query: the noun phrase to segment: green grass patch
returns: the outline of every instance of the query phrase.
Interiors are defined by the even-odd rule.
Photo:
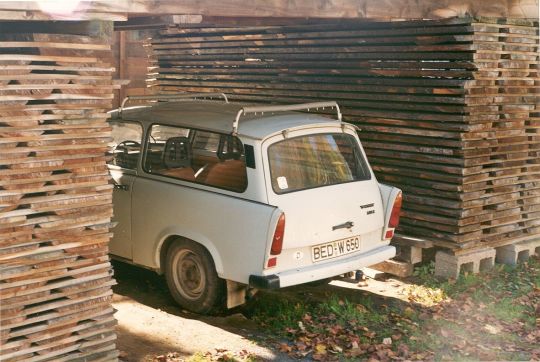
[[[429,263],[415,268],[414,275],[418,284],[431,288],[443,290],[446,296],[453,298],[461,294],[478,288],[489,292],[493,295],[499,295],[503,292],[511,293],[512,296],[520,296],[528,293],[540,285],[540,276],[538,272],[540,268],[540,262],[532,257],[528,263],[515,266],[503,265],[496,265],[490,272],[479,274],[463,274],[456,280],[442,280],[434,276],[434,262]]]
[[[328,294],[328,298],[310,299],[305,295],[298,296],[277,292],[259,294],[249,308],[252,319],[259,323],[271,335],[277,336],[285,343],[281,345],[282,350],[297,358],[311,357],[320,361],[331,356],[344,360],[369,359],[369,355],[378,358],[428,359],[465,361],[472,360],[517,360],[530,359],[536,346],[522,337],[535,332],[535,307],[540,301],[538,290],[540,283],[540,262],[532,258],[529,263],[514,267],[496,266],[490,273],[475,275],[462,275],[456,280],[442,281],[434,277],[434,264],[428,264],[416,269],[415,276],[417,283],[408,290],[410,299],[419,303],[415,305],[404,302],[392,303],[376,295],[369,295],[358,303],[350,301],[340,296],[338,291]],[[420,303],[421,299],[431,303]]]
[[[525,316],[526,307],[515,303],[513,298],[504,297],[500,299],[495,303],[489,304],[486,309],[486,312],[499,320],[505,322],[517,322]]]
[[[391,313],[401,313],[398,309],[385,306],[375,306],[371,299],[367,298],[360,303],[354,303],[332,294],[326,302],[304,302],[285,298],[278,293],[260,293],[251,311],[252,319],[281,336],[287,334],[287,329],[298,329],[301,321],[306,328],[305,319],[318,321],[321,317],[330,321],[333,326],[361,326],[370,330],[377,328],[381,337],[390,336],[395,325],[389,318]],[[324,322],[321,326],[314,322],[310,327],[316,332],[325,327]]]
[[[313,311],[313,305],[301,301],[284,298],[278,293],[259,293],[256,298],[256,302],[249,304],[252,308],[249,312],[254,320],[262,326],[269,329],[275,333],[280,334],[286,334],[285,329],[298,327],[298,323],[305,314]]]

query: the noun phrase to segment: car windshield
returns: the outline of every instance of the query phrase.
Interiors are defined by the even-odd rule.
[[[271,145],[268,150],[271,176],[271,182],[274,192],[279,194],[348,182],[367,180],[371,179],[371,173],[356,139],[351,134],[322,134],[308,135],[284,140]]]

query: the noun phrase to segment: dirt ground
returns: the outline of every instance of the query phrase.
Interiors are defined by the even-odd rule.
[[[118,337],[117,344],[122,361],[152,361],[158,356],[173,352],[183,357],[191,356],[196,353],[214,352],[218,350],[225,350],[237,353],[244,351],[264,360],[288,360],[287,356],[278,353],[255,343],[257,330],[255,325],[236,311],[220,316],[201,316],[186,311],[177,306],[167,290],[164,279],[153,272],[118,262],[113,262],[117,284],[114,289],[113,307],[117,310],[115,316],[118,321],[117,332]]]
[[[151,361],[160,355],[175,352],[181,356],[187,357],[199,352],[230,351],[236,353],[248,353],[261,359],[268,360],[286,360],[277,356],[274,351],[256,344],[251,340],[252,335],[245,325],[237,326],[233,324],[242,324],[246,322],[237,316],[226,318],[215,318],[214,325],[208,322],[192,319],[187,315],[179,311],[178,315],[169,313],[143,304],[131,298],[117,295],[113,302],[114,307],[118,310],[116,314],[119,324],[117,328],[118,336],[118,346],[123,361]]]
[[[187,357],[197,353],[209,353],[230,352],[235,355],[250,355],[259,360],[290,361],[290,357],[276,350],[274,346],[264,345],[261,328],[245,317],[248,307],[241,307],[231,310],[220,316],[202,316],[190,313],[177,306],[168,292],[163,278],[149,271],[118,262],[113,263],[118,284],[114,289],[113,307],[117,310],[116,317],[118,321],[118,348],[121,352],[121,361],[153,361],[158,356],[173,352],[182,357]],[[334,281],[329,285],[314,287],[293,287],[282,290],[276,293],[285,293],[301,299],[308,294],[310,298],[323,298],[330,293],[352,300],[360,300],[367,294],[378,294],[383,303],[388,299],[399,300],[405,298],[403,290],[407,285],[401,281],[390,279],[379,281],[369,278],[366,284],[360,287],[355,283],[343,281]],[[373,271],[367,270],[366,275],[373,276]]]

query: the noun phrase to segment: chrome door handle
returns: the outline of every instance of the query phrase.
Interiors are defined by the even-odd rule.
[[[333,226],[332,229],[334,231],[338,229],[347,228],[351,228],[355,225],[354,224],[352,221],[350,221],[345,222],[345,223]]]

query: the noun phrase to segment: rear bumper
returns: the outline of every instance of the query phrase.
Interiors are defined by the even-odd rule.
[[[362,254],[353,256],[346,259],[341,259],[321,264],[315,264],[299,269],[289,270],[270,275],[261,276],[257,275],[250,275],[249,282],[250,287],[261,289],[274,289],[301,284],[313,281],[336,276],[342,274],[353,271],[379,263],[389,259],[396,255],[396,250],[394,246],[387,245]]]
[[[280,288],[280,279],[278,275],[272,274],[273,275],[264,276],[250,275],[249,280],[249,286],[258,289],[276,289]]]

